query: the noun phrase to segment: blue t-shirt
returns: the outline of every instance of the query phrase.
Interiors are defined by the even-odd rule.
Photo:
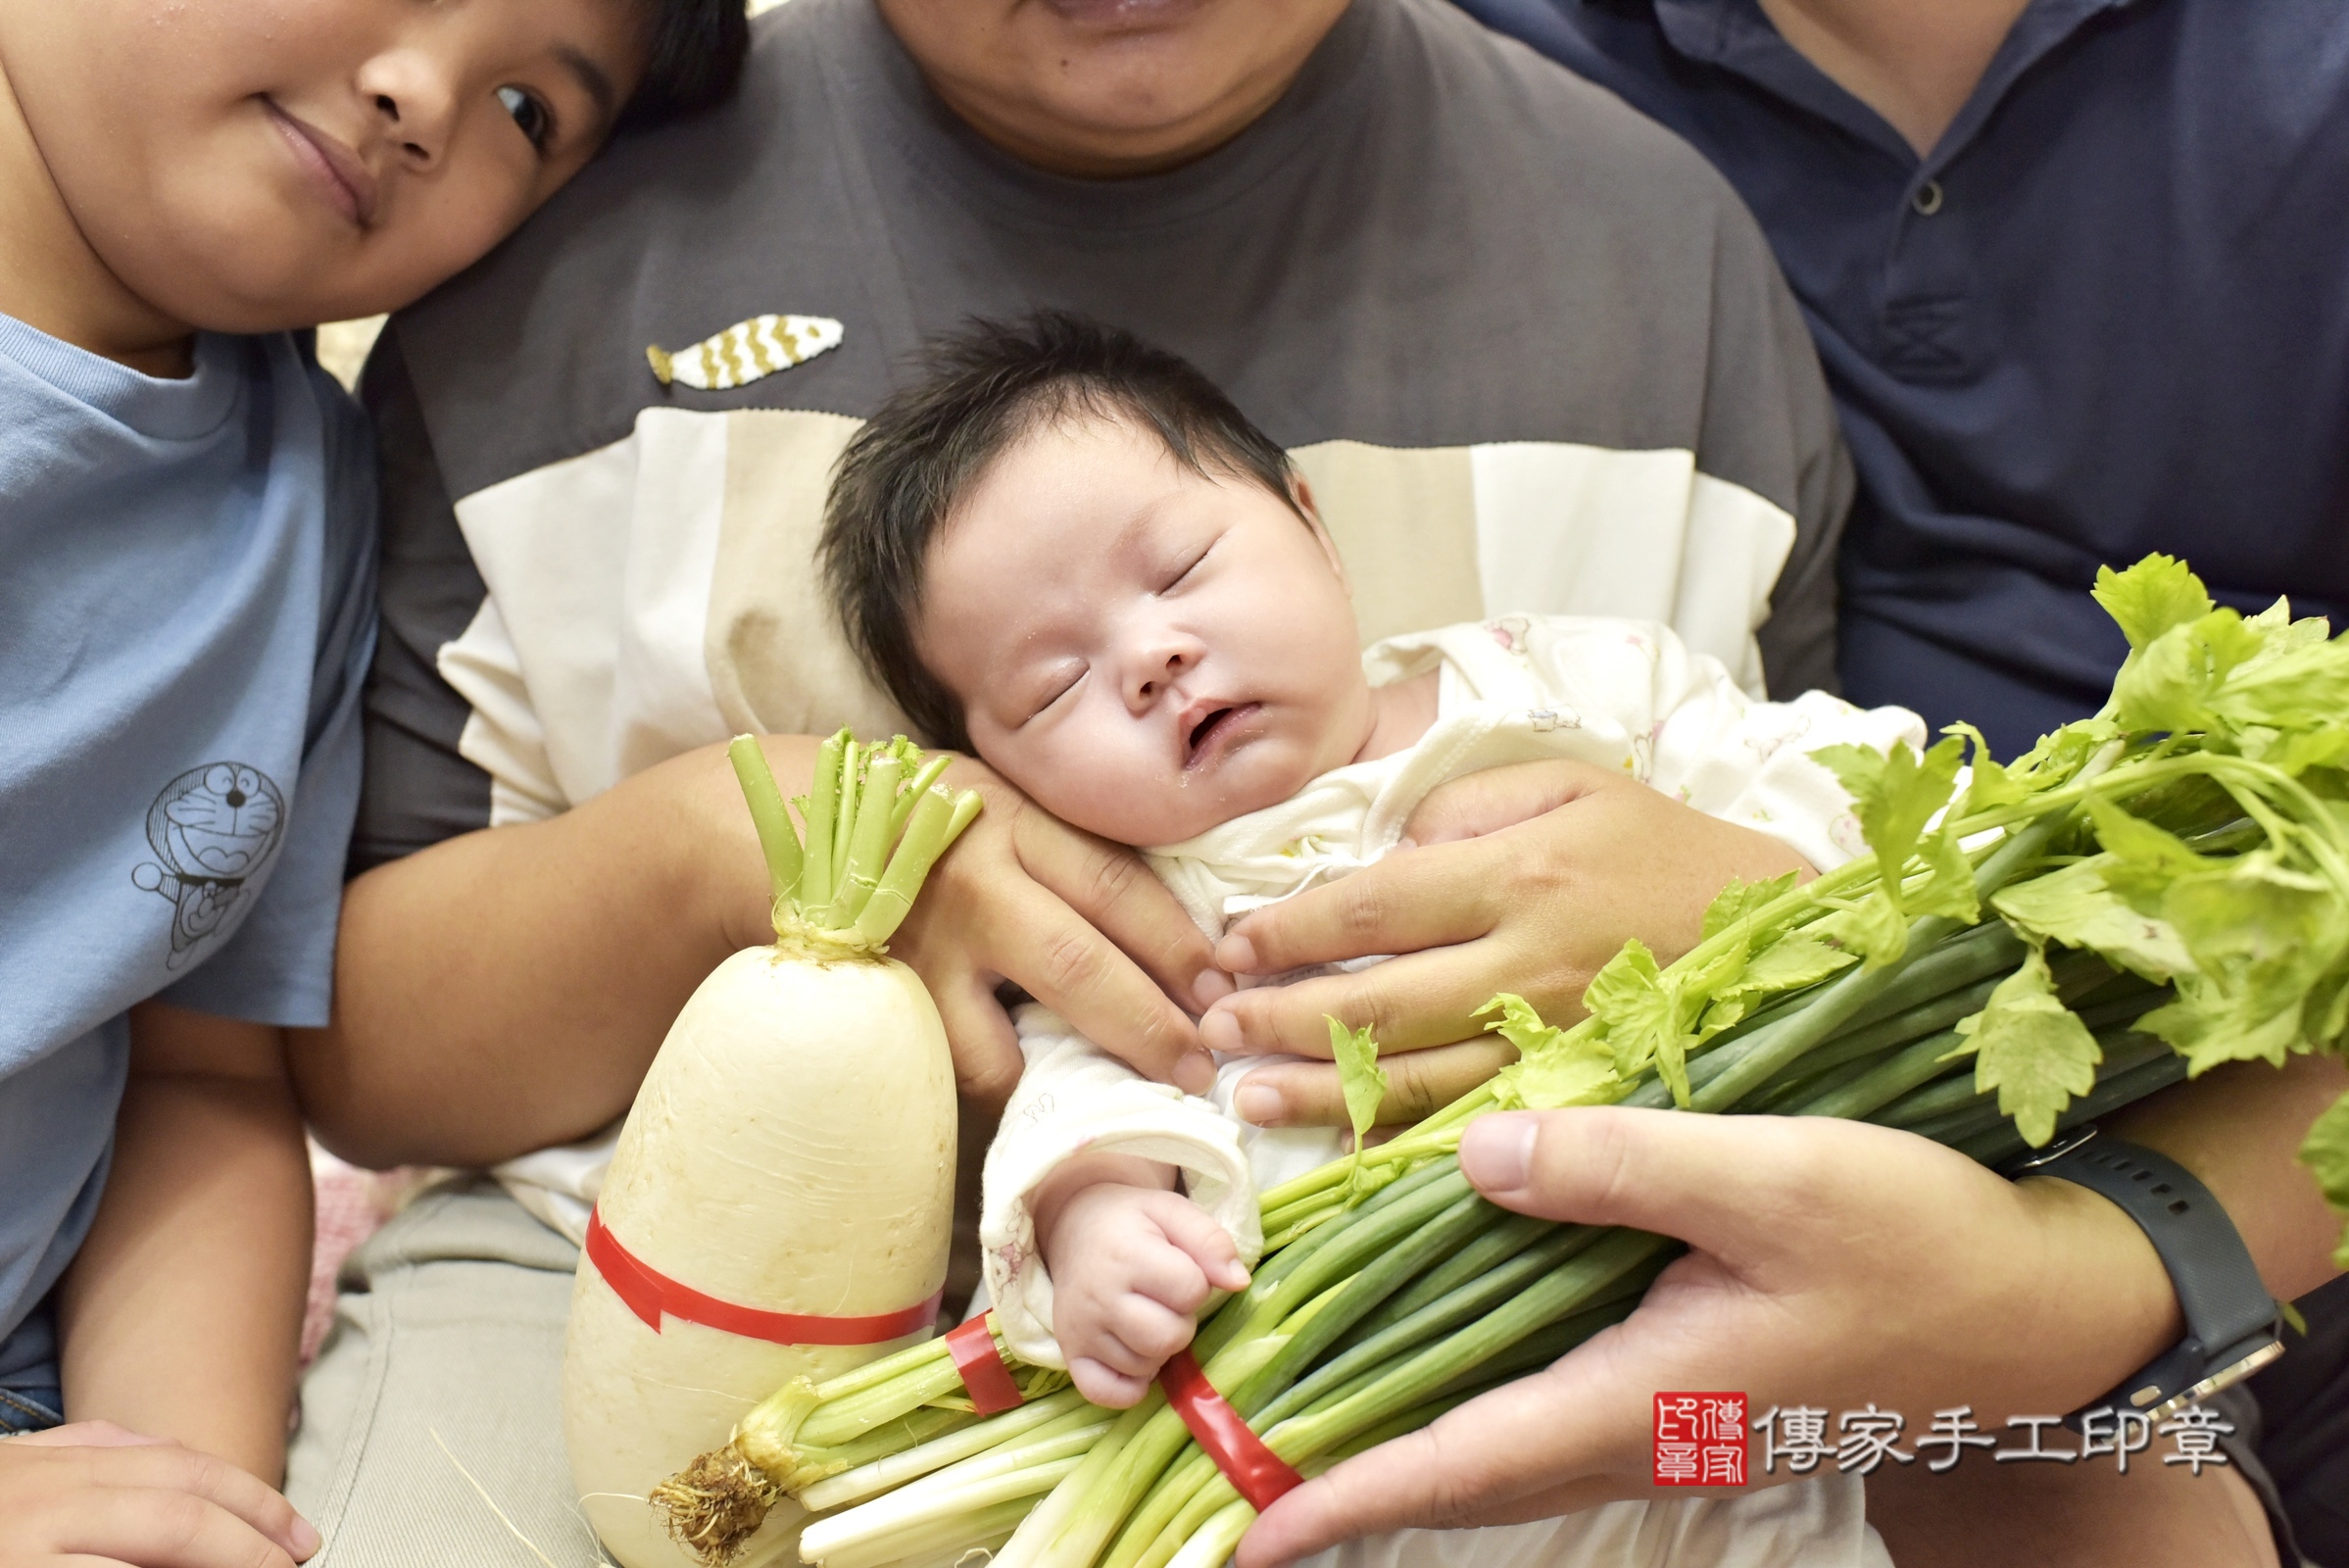
[[[290,338],[198,337],[190,378],[155,380],[0,316],[0,1388],[54,1389],[53,1348],[40,1304],[87,1232],[103,1185],[128,1056],[127,1007],[146,999],[277,1026],[326,1022],[341,876],[360,780],[359,695],[373,638],[373,454],[360,411]]]
[[[1948,131],[1927,159],[1786,42],[1753,0],[1459,0],[1469,12],[1616,92],[1698,146],[1757,215],[1806,314],[1839,407],[1861,483],[1842,553],[1841,681],[1850,699],[1980,721],[2003,753],[2101,704],[2126,645],[2085,594],[2096,567],[2163,550],[2187,559],[2225,603],[2262,609],[2279,594],[2339,626],[2349,606],[2349,25],[2338,0],[2031,0]]]

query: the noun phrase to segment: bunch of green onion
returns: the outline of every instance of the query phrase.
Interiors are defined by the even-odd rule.
[[[1839,747],[1817,755],[1845,784],[1871,854],[1810,881],[1733,885],[1712,905],[1698,946],[1667,966],[1634,941],[1592,980],[1580,1023],[1555,1029],[1510,995],[1487,1008],[1521,1058],[1476,1092],[1384,1145],[1358,1147],[1385,1086],[1369,1037],[1331,1027],[1357,1132],[1357,1152],[1262,1196],[1267,1251],[1248,1289],[1212,1307],[1193,1347],[1208,1380],[1279,1457],[1308,1475],[1552,1360],[1628,1313],[1679,1247],[1661,1236],[1517,1217],[1476,1196],[1457,1167],[1459,1131],[1486,1109],[1608,1104],[1865,1119],[1930,1137],[1989,1164],[2222,1061],[2342,1049],[2349,1020],[2349,642],[2278,606],[2254,618],[2215,607],[2182,564],[2155,556],[2125,572],[2100,572],[2096,594],[2133,648],[2106,707],[2002,767],[1965,725],[1922,756]],[[995,1547],[997,1568],[1215,1568],[1255,1516],[1156,1391],[1122,1414],[1086,1404],[1059,1375],[1014,1366],[1030,1402],[987,1419],[976,1416],[943,1342],[932,1340],[819,1387],[786,1387],[740,1423],[732,1446],[697,1466],[752,1470],[815,1513],[801,1535],[803,1560],[828,1568],[953,1562],[971,1547]],[[2320,1117],[2301,1153],[2335,1206],[2349,1212],[2349,1098]],[[667,1492],[682,1536],[717,1563],[744,1538],[695,1516],[690,1472]]]

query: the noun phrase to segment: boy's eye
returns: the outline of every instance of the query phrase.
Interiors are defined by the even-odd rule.
[[[497,89],[497,97],[534,147],[543,147],[553,128],[552,114],[541,101],[518,87],[505,86]]]

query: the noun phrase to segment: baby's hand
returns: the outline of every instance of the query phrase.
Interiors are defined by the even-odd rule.
[[[1053,1285],[1053,1331],[1079,1393],[1098,1405],[1123,1409],[1139,1402],[1164,1360],[1191,1343],[1196,1314],[1214,1289],[1245,1289],[1249,1279],[1227,1233],[1195,1202],[1171,1191],[1105,1181],[1078,1189],[1062,1200],[1044,1250]]]

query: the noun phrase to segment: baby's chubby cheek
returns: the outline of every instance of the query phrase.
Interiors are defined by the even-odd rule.
[[[1143,846],[1188,836],[1179,832],[1170,837],[1150,836],[1181,814],[1185,793],[1163,764],[1146,765],[1136,759],[1119,757],[1116,748],[1062,744],[1043,747],[1025,744],[1018,735],[991,734],[973,725],[972,744],[980,760],[1044,809],[1067,824],[1119,843]]]
[[[1044,792],[1030,794],[1064,821],[1116,842],[1137,847],[1174,843],[1190,838],[1235,813],[1225,809],[1189,776],[1164,767],[1122,769],[1073,767],[1053,779]]]

